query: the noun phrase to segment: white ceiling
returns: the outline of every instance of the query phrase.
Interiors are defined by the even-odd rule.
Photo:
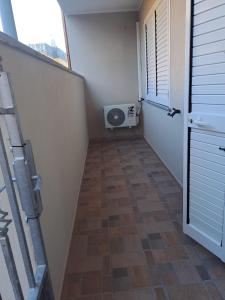
[[[58,0],[59,3],[65,15],[83,14],[100,13],[118,12],[133,11],[137,11],[139,8],[143,0]]]

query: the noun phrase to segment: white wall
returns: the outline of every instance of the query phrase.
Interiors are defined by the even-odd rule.
[[[112,132],[108,131],[104,129],[103,109],[104,105],[127,103],[136,103],[138,99],[138,81],[137,58],[136,21],[137,17],[137,13],[114,13],[112,14],[98,14],[90,15],[70,16],[66,18],[70,52],[73,69],[84,76],[86,81],[86,93],[88,116],[88,124],[90,137],[95,139],[107,137],[136,135],[141,133],[140,129],[136,130],[118,129]]]
[[[148,142],[157,153],[180,183],[182,183],[183,155],[183,114],[175,116],[173,119],[167,116],[167,112],[150,104],[145,103],[143,108],[144,120],[144,136]],[[184,74],[185,52],[185,0],[171,0],[171,39],[170,41],[171,47],[170,51],[171,55],[171,69],[170,74],[171,80],[170,97],[172,109],[174,107],[183,111],[184,93]],[[144,21],[155,0],[144,0],[140,13],[140,27],[142,39],[142,61],[144,65],[145,54],[144,45]],[[145,82],[144,66],[142,67],[142,82]],[[143,96],[145,92],[143,83]]]
[[[41,175],[43,183],[42,188],[42,195],[44,211],[41,218],[41,222],[56,299],[59,299],[70,241],[83,171],[88,143],[83,78],[63,70],[12,47],[0,42],[0,51],[4,70],[10,74],[25,139],[31,139],[38,171]],[[10,300],[14,298],[7,293],[7,284],[4,280],[4,273],[1,261],[0,292],[4,299]],[[20,258],[18,245],[12,225],[9,232],[13,238],[12,242],[16,259]],[[26,292],[26,281],[23,277],[23,287]],[[19,270],[21,275],[23,270]],[[3,208],[1,202],[0,207]]]

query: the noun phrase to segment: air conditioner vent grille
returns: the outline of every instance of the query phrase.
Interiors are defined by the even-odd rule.
[[[126,118],[125,114],[122,109],[117,108],[113,108],[115,109],[111,109],[108,113],[107,116],[107,120],[109,123],[110,124],[115,127],[120,126],[123,124]]]

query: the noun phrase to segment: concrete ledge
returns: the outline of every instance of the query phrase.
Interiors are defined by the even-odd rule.
[[[84,78],[84,77],[59,63],[48,57],[36,51],[31,48],[20,42],[1,32],[0,33],[0,43],[4,44],[8,46],[33,57],[51,65],[74,75],[82,78],[83,80]]]

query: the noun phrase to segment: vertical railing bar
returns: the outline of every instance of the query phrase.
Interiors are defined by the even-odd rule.
[[[33,205],[35,202],[34,196],[32,188],[32,182],[30,177],[28,173],[28,166],[26,160],[24,156],[24,151],[23,147],[17,147],[13,147],[14,164],[13,164],[14,172],[19,193],[22,204],[22,206],[27,218],[27,222],[29,226],[33,244],[35,258],[37,265],[45,265],[46,260],[45,258],[45,254],[43,250],[43,242],[42,238],[40,234],[40,225],[37,218],[38,218],[34,209]]]
[[[25,234],[20,213],[15,190],[13,182],[6,152],[5,148],[2,133],[0,129],[0,163],[5,184],[8,196],[10,206],[14,222],[15,222],[15,226],[22,255],[28,281],[30,287],[33,288],[35,287],[35,280],[32,266],[28,248]]]
[[[33,188],[35,200],[35,209],[38,211],[39,215],[41,214],[42,210],[42,204],[40,190],[41,182],[41,178],[37,173],[34,157],[33,152],[32,145],[30,141],[28,140],[25,141],[25,146],[24,148],[25,154],[28,164],[29,173],[32,179],[33,184]]]
[[[23,139],[22,132],[17,111],[16,110],[15,100],[14,99],[10,82],[7,73],[1,71],[0,76],[0,92],[3,108],[7,109],[11,108],[14,110],[14,114],[5,114],[5,119],[12,148],[12,151],[14,159],[14,164],[13,164],[16,180],[17,185],[20,197],[21,204],[27,218],[27,222],[29,226],[30,230],[31,237],[33,245],[36,263],[38,266],[43,265],[47,265],[47,260],[39,217],[40,217],[39,212],[35,210],[34,206],[35,200],[32,181],[29,170],[28,163],[25,157],[25,144]],[[48,272],[47,276],[48,284],[46,287],[46,296],[47,300],[53,300],[54,298],[50,277]]]
[[[9,239],[6,231],[3,235],[1,233],[0,238],[0,242],[7,268],[9,276],[12,286],[14,294],[16,300],[24,300],[23,294],[18,275],[15,263],[14,258],[11,247]]]
[[[42,300],[43,298],[43,293],[44,283],[46,282],[47,270],[46,266],[39,266],[37,269],[35,276],[37,284],[37,287],[34,289],[30,289],[28,295],[27,300]],[[46,296],[45,299],[48,299]]]

